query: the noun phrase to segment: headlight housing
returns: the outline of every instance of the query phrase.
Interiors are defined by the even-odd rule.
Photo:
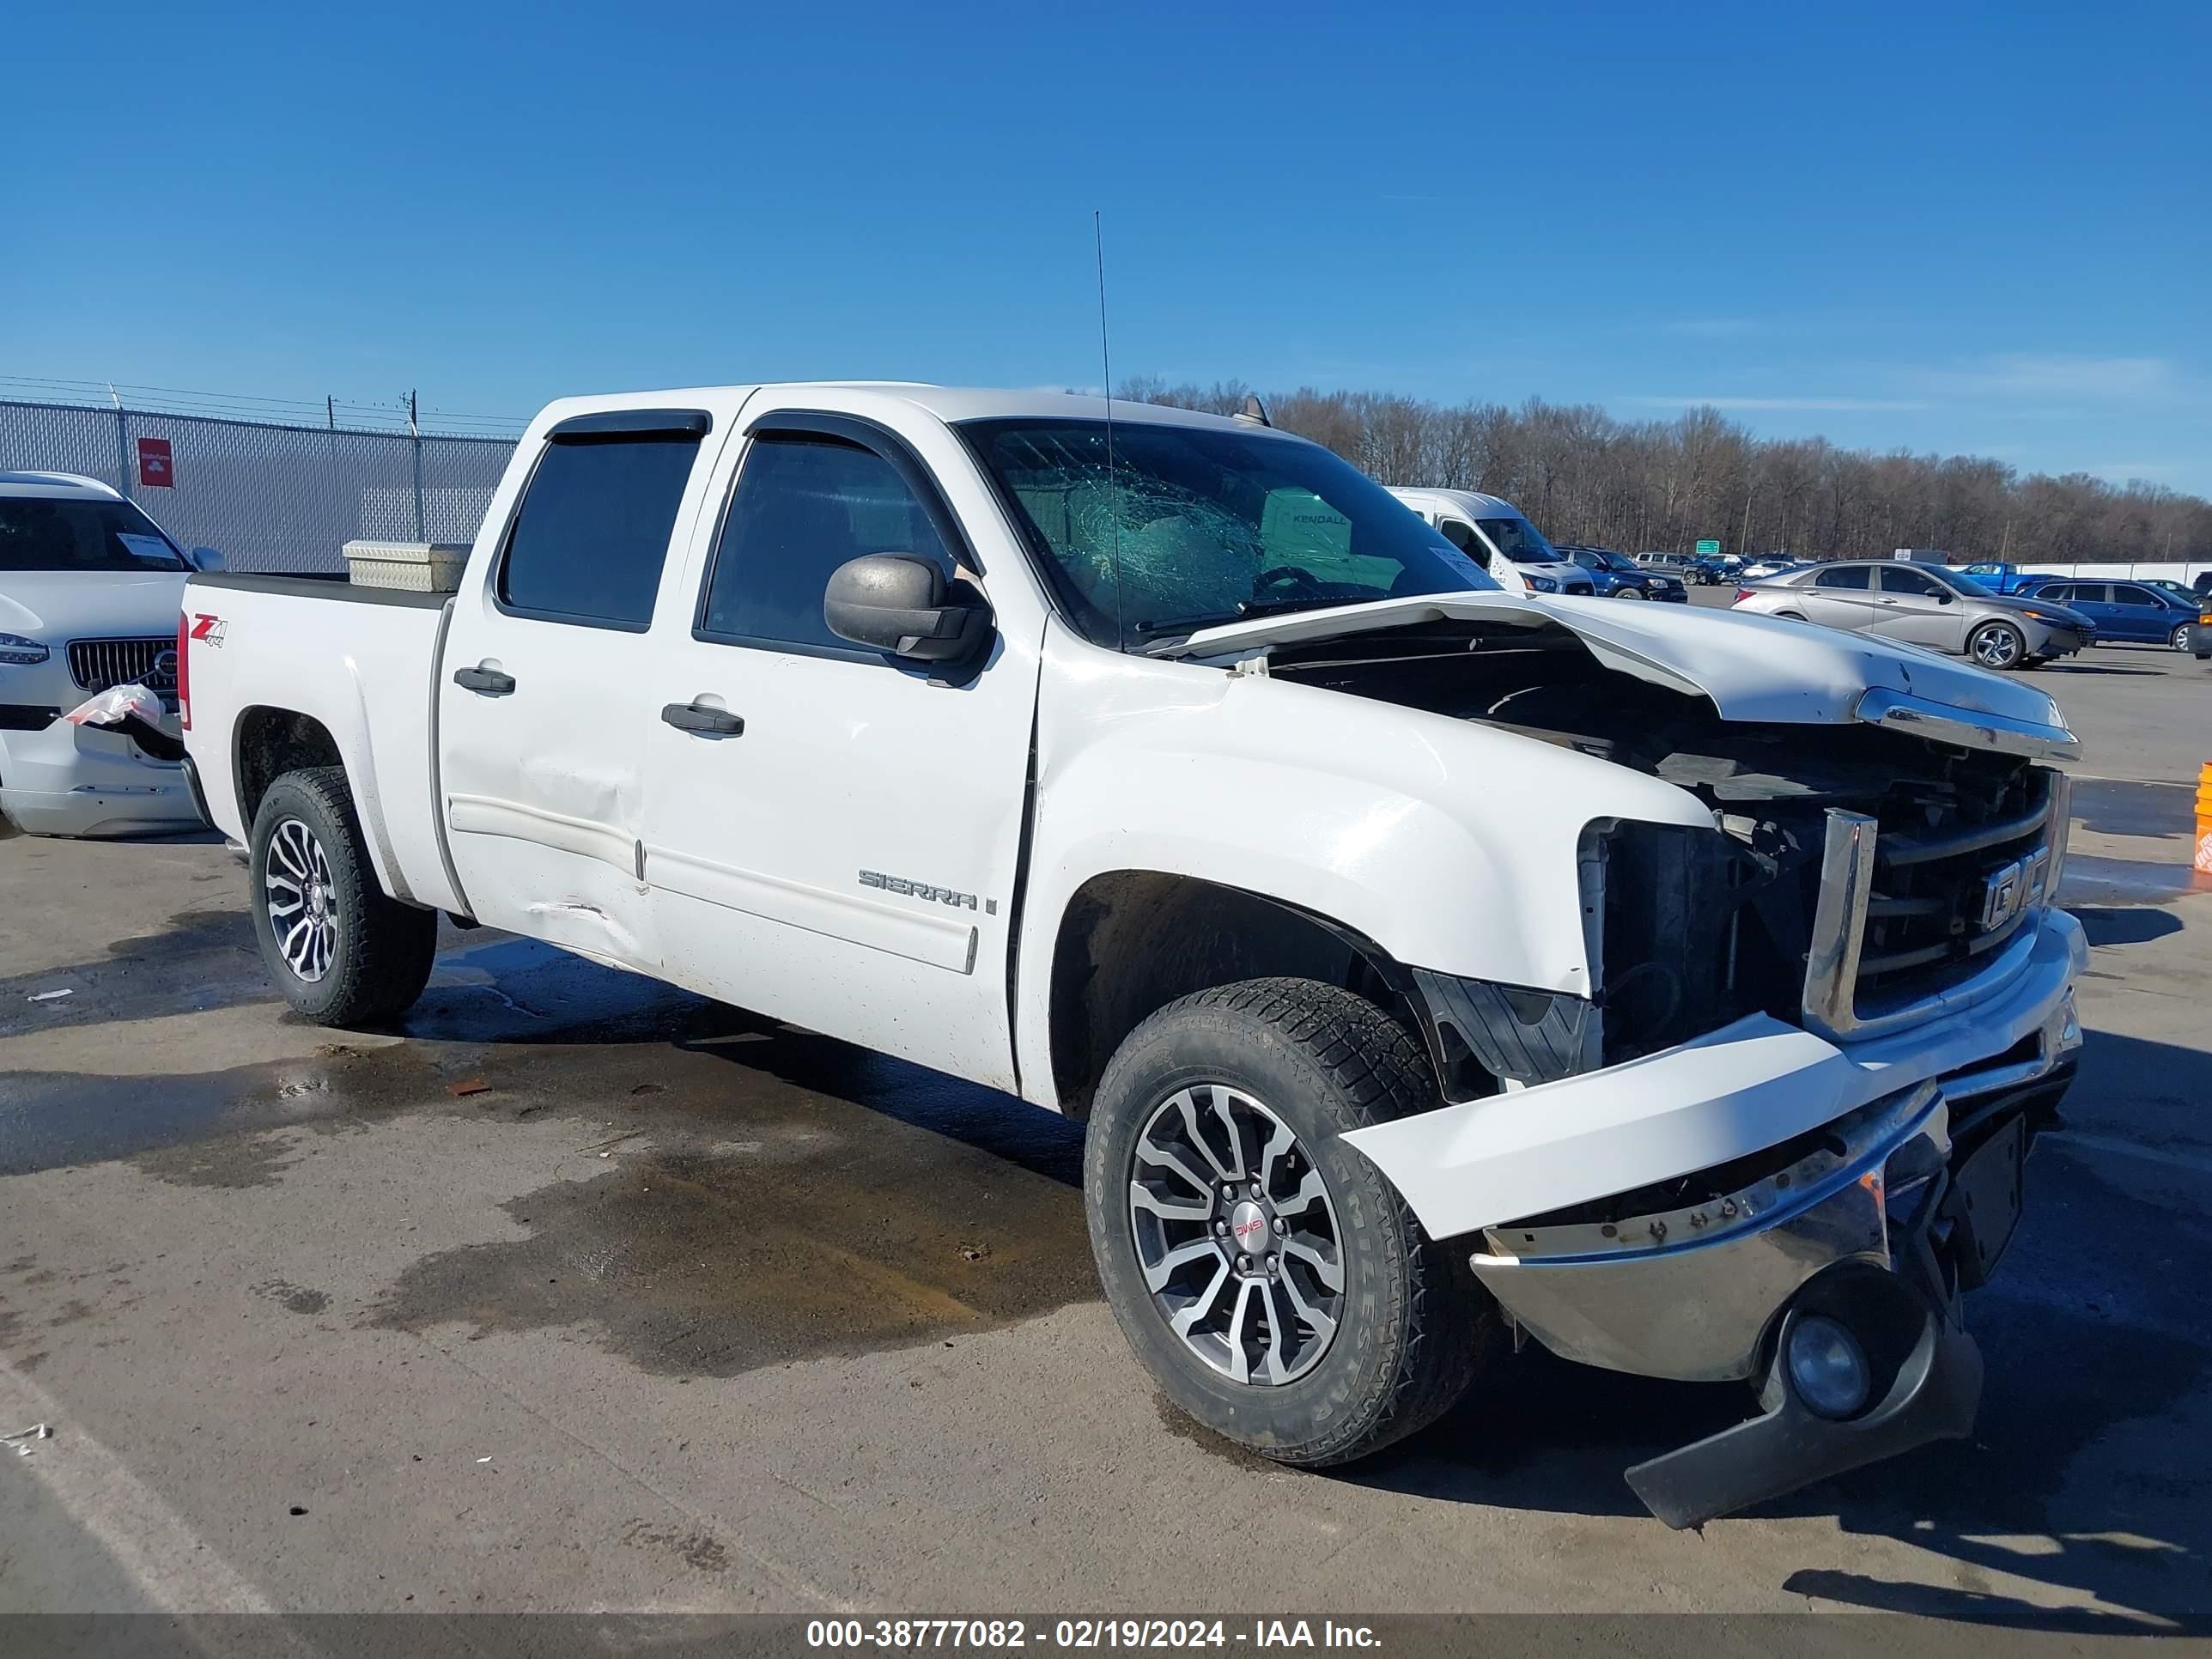
[[[48,661],[51,654],[49,648],[40,641],[11,634],[0,633],[0,665],[33,665]]]
[[[1543,576],[1531,576],[1527,579],[1531,587],[1536,591],[1545,592],[1554,592],[1558,591],[1558,583],[1553,579]]]

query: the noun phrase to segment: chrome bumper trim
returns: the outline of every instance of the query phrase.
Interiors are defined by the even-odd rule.
[[[1752,1376],[1768,1323],[1808,1278],[1846,1258],[1890,1267],[1886,1168],[1902,1149],[1925,1138],[1932,1156],[1917,1160],[1939,1170],[1949,1150],[1948,1113],[1937,1084],[1928,1081],[1858,1109],[1832,1127],[1842,1147],[1819,1146],[1790,1166],[1727,1195],[1677,1211],[1643,1215],[1617,1223],[1488,1228],[1470,1265],[1516,1321],[1564,1358],[1638,1374],[1697,1382]]]
[[[2070,760],[2080,757],[2080,741],[2063,725],[2045,725],[1938,703],[1878,687],[1862,694],[1854,713],[1861,721],[1900,730],[1930,740],[2040,759]]]

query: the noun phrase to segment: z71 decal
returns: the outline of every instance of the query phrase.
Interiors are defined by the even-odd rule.
[[[191,641],[204,643],[215,648],[221,648],[225,641],[228,623],[215,615],[205,613],[195,613],[189,637]]]

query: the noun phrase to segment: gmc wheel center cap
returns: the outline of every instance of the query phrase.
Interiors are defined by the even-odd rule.
[[[1268,1218],[1266,1212],[1258,1202],[1248,1199],[1237,1203],[1230,1214],[1231,1243],[1234,1252],[1249,1255],[1263,1253],[1268,1239]]]

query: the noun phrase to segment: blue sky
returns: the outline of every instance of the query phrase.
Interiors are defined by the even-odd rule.
[[[2212,11],[2192,4],[1188,6],[805,6],[204,8],[27,0],[8,28],[14,69],[0,123],[10,188],[0,258],[0,374],[123,381],[275,397],[382,398],[419,386],[427,408],[520,416],[563,392],[702,381],[861,375],[1028,386],[1099,382],[1091,210],[1104,211],[1115,374],[1590,403],[1638,418],[1709,400],[1762,434],[1994,455],[2025,471],[2088,471],[2212,493]]]

